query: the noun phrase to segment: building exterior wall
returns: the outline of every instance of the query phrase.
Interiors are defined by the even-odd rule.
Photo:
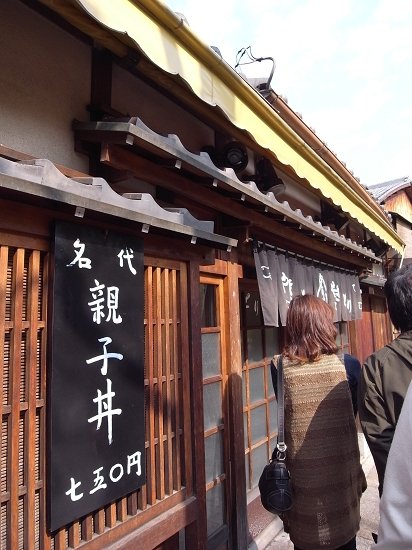
[[[385,209],[389,212],[394,212],[402,217],[412,225],[412,205],[408,195],[405,191],[401,191],[389,197],[385,202]]]
[[[401,218],[397,218],[396,226],[398,234],[404,241],[406,245],[405,251],[404,258],[410,262],[412,261],[412,225]]]
[[[384,209],[392,214],[397,232],[404,242],[406,246],[403,256],[405,261],[409,263],[412,261],[412,202],[410,198],[409,188],[408,191],[402,190],[393,194],[387,198],[384,204]]]
[[[209,127],[176,103],[173,97],[167,97],[117,65],[113,65],[112,108],[121,113],[128,113],[132,116],[137,116],[154,131],[164,134],[176,134],[188,150],[199,151],[206,145],[214,144],[214,131]]]
[[[138,116],[157,134],[176,134],[188,149],[198,151],[206,144],[211,144],[222,127],[232,130],[224,116],[214,128],[202,111],[196,115],[197,98],[186,110],[178,98],[125,70],[118,59],[110,58],[107,72],[91,78],[96,58],[101,52],[15,0],[9,0],[0,19],[0,44],[9,54],[0,59],[0,115],[5,122],[0,131],[3,146],[86,172],[105,179],[118,193],[150,191],[165,208],[185,207],[199,219],[212,219],[218,229],[243,236],[238,250],[215,250],[212,245],[185,242],[167,230],[144,232],[138,223],[90,211],[73,221],[73,208],[56,200],[45,202],[36,197],[0,195],[0,348],[3,352],[1,520],[1,546],[5,548],[52,548],[59,550],[82,547],[92,550],[104,548],[184,549],[245,549],[272,519],[261,506],[256,482],[276,442],[276,405],[269,374],[270,357],[281,350],[285,337],[285,329],[264,326],[254,263],[245,229],[250,223],[250,209],[241,206],[242,199],[226,190],[217,196],[210,183],[174,165],[174,157],[158,159],[152,151],[141,151],[138,146],[126,154],[127,161],[120,168],[105,157],[99,143],[93,143],[80,154],[71,126],[72,120],[117,114]],[[47,530],[46,472],[48,344],[47,335],[50,322],[50,288],[53,269],[53,221],[63,220],[137,236],[144,240],[144,292],[145,438],[147,481],[143,487],[51,533]],[[279,221],[268,221],[263,236],[275,239],[293,254],[302,246],[300,233],[292,239]],[[306,188],[300,193],[298,177],[292,183],[296,205],[308,214],[319,215],[319,197]],[[340,323],[339,345],[343,351],[350,351],[353,323]],[[102,104],[87,107],[103,88]],[[320,257],[328,251],[312,239]],[[176,171],[165,172],[162,166],[172,164]],[[119,151],[125,152],[125,142],[120,139]]]
[[[8,0],[1,5],[0,30],[0,48],[3,53],[0,57],[0,143],[4,146],[41,158],[48,158],[54,162],[69,166],[80,171],[87,171],[88,161],[86,157],[75,152],[73,146],[72,119],[77,118],[83,119],[87,113],[86,108],[90,98],[91,66],[91,48],[16,0]]]

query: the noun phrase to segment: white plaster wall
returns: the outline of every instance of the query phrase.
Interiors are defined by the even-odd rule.
[[[112,107],[125,115],[137,116],[150,128],[158,133],[167,134],[176,134],[187,149],[195,153],[199,152],[203,146],[214,144],[214,132],[208,127],[175,103],[132,75],[121,67],[114,65],[113,70],[112,99]]]
[[[89,117],[85,109],[90,97],[90,80],[91,52],[89,47],[21,3],[17,0],[1,0],[0,5],[0,143],[8,147],[82,171],[88,172],[88,158],[74,152],[74,135],[71,128],[72,121],[75,117],[87,121]]]

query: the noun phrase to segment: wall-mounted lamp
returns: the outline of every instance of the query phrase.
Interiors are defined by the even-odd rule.
[[[221,162],[223,166],[231,168],[237,172],[244,170],[248,166],[249,159],[247,151],[243,144],[237,141],[233,141],[226,144],[223,149],[221,153]]]
[[[256,161],[256,173],[252,178],[255,182],[261,192],[265,193],[272,192],[276,196],[286,191],[286,186],[282,179],[277,174],[272,164],[269,159],[262,157]]]
[[[286,190],[286,186],[284,182],[281,182],[265,190],[265,193],[269,193],[270,192],[274,194],[275,196],[280,195],[280,194],[285,192]]]

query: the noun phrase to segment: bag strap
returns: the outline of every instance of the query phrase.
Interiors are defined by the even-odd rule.
[[[287,447],[284,440],[284,387],[283,364],[283,360],[282,355],[279,355],[277,365],[277,406],[278,428],[278,439],[276,448],[277,450],[277,460],[285,460],[286,456],[286,451]]]

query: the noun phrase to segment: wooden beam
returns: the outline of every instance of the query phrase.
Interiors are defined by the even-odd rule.
[[[230,481],[231,485],[233,514],[232,521],[232,539],[233,547],[239,550],[246,550],[248,546],[248,531],[245,464],[244,441],[243,432],[244,428],[243,407],[242,364],[241,349],[240,314],[239,285],[240,266],[232,262],[228,262],[228,275],[225,279],[225,298],[227,302],[226,307],[229,314],[227,330],[228,339],[227,354],[227,359],[230,370],[228,382],[229,405],[230,415],[229,423],[230,427],[230,438],[229,442],[231,461]]]
[[[202,550],[206,549],[207,533],[206,500],[206,483],[204,463],[205,459],[204,434],[203,398],[202,353],[201,330],[200,298],[199,266],[192,261],[189,266],[187,282],[189,293],[187,306],[190,313],[187,322],[190,327],[189,355],[190,373],[190,387],[186,385],[186,390],[192,397],[192,431],[193,437],[192,456],[186,456],[187,466],[193,462],[193,477],[194,483],[193,490],[198,500],[197,525],[193,524],[186,534],[186,543],[194,550]]]

